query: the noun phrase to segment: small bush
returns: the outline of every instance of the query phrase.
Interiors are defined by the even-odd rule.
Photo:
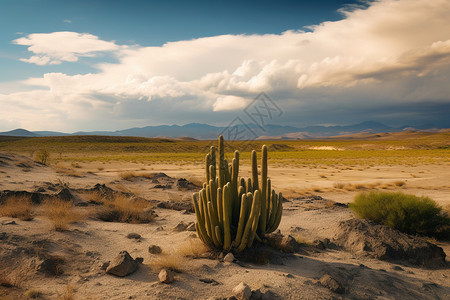
[[[46,165],[50,156],[50,155],[49,151],[45,149],[40,149],[42,150],[38,150],[35,157],[35,160],[45,165]]]
[[[104,206],[100,208],[97,214],[98,218],[104,221],[115,222],[140,223],[149,223],[155,217],[148,202],[144,200],[129,198],[124,195],[116,195],[110,202],[104,201]]]
[[[30,197],[22,196],[10,196],[0,207],[0,216],[6,216],[10,217],[17,218],[24,221],[29,221],[33,219],[33,205]]]
[[[373,191],[368,193],[361,193],[356,196],[354,202],[349,204],[349,207],[359,215],[359,217],[371,220],[394,228],[409,234],[421,234],[447,238],[450,223],[450,219],[446,213],[431,199],[427,197],[420,197],[399,192],[389,192]]]
[[[176,272],[181,272],[186,266],[186,260],[183,255],[174,252],[170,252],[170,253],[160,255],[157,257],[153,258],[149,264],[149,265],[152,269],[156,271],[160,271],[161,269],[166,268]]]
[[[69,229],[69,224],[74,223],[78,221],[82,218],[81,214],[77,213],[74,208],[72,203],[57,199],[59,200],[49,200],[45,202],[44,207],[45,214],[50,220],[53,224],[53,228],[57,231],[63,231]]]

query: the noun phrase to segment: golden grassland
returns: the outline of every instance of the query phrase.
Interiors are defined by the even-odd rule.
[[[382,135],[367,139],[336,139],[302,140],[253,141],[249,142],[235,141],[226,141],[226,155],[231,159],[234,149],[240,150],[242,161],[250,160],[250,149],[260,149],[264,143],[269,147],[269,157],[274,164],[299,166],[297,165],[397,165],[438,164],[450,162],[450,132],[443,133],[397,133],[390,136]],[[75,164],[85,162],[109,162],[116,161],[120,162],[151,163],[202,163],[205,154],[211,145],[216,145],[215,141],[187,141],[171,139],[128,137],[90,136],[68,136],[64,137],[12,138],[0,137],[0,152],[11,152],[33,157],[41,150],[47,150],[50,154],[49,163],[68,162]]]

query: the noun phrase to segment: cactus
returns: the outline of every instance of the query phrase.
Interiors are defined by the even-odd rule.
[[[274,232],[280,224],[282,213],[282,197],[281,193],[277,195],[271,186],[271,182],[267,175],[267,146],[262,146],[261,167],[261,178],[258,177],[257,155],[255,150],[251,152],[252,169],[252,176],[246,180],[239,177],[239,152],[235,151],[230,166],[225,159],[225,153],[223,136],[219,136],[218,153],[219,162],[216,162],[216,147],[212,146],[205,158],[205,182],[202,189],[198,193],[194,193],[192,199],[197,221],[195,226],[199,238],[209,247],[229,251],[239,252],[253,245],[254,240],[263,241],[266,233]]]

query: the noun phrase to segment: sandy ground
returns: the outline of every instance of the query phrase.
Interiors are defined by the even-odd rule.
[[[72,225],[69,231],[58,232],[51,229],[50,221],[39,213],[31,222],[0,216],[0,222],[14,220],[17,225],[0,225],[0,270],[7,273],[16,286],[10,287],[0,286],[0,299],[23,299],[26,292],[32,290],[39,291],[41,299],[68,299],[64,294],[73,294],[73,299],[191,299],[224,298],[232,296],[232,289],[241,282],[248,284],[252,290],[272,291],[271,298],[290,299],[450,299],[450,272],[449,268],[427,269],[407,264],[396,264],[369,258],[356,257],[344,250],[322,249],[307,246],[299,253],[282,256],[278,262],[259,265],[243,261],[236,263],[225,263],[217,259],[183,257],[184,251],[179,248],[198,240],[192,231],[177,232],[172,229],[180,222],[194,222],[195,215],[168,209],[154,208],[158,216],[150,224],[134,224],[105,222],[89,217]],[[351,202],[355,194],[375,183],[382,188],[429,196],[443,206],[450,205],[450,165],[427,165],[418,167],[402,166],[379,166],[345,169],[319,168],[269,167],[269,173],[275,189],[284,193],[290,202],[284,204],[283,218],[279,228],[282,234],[289,234],[308,243],[318,239],[332,238],[339,222],[353,218],[353,213],[346,207],[329,205],[330,201],[345,203]],[[35,191],[47,184],[64,183],[73,189],[90,188],[99,183],[116,190],[128,191],[150,201],[189,201],[193,192],[176,189],[155,189],[155,184],[144,178],[135,178],[130,181],[121,178],[122,173],[132,171],[136,173],[163,172],[175,181],[179,178],[185,178],[193,182],[202,182],[203,170],[202,165],[149,165],[129,163],[125,164],[115,163],[110,164],[96,163],[47,167],[36,164],[23,157],[12,155],[9,161],[0,165],[0,191],[15,190]],[[144,259],[137,272],[123,278],[108,275],[101,268],[102,263],[112,260],[122,250],[128,251],[133,258],[140,257]],[[175,282],[169,285],[158,283],[158,268],[151,263],[159,257],[148,252],[149,245],[159,245],[172,260],[179,262],[180,272],[175,274]],[[48,254],[63,258],[62,276],[45,276],[32,269],[36,262],[33,254],[37,245],[43,245]],[[336,294],[317,282],[325,274],[346,279],[345,294]],[[320,195],[324,200],[306,202],[294,198],[311,194]],[[359,188],[352,190],[336,188],[335,183],[361,184]],[[79,207],[80,212],[90,216],[92,207]],[[449,256],[450,243],[438,243]],[[127,238],[128,233],[138,233],[142,237],[137,240]],[[244,167],[239,175],[247,177],[250,169]],[[212,279],[214,283],[203,283],[201,279]],[[394,185],[395,181],[404,181],[402,186]]]

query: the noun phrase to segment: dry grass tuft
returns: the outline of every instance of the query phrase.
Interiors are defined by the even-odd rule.
[[[57,199],[58,200],[47,200],[44,204],[44,209],[45,215],[49,218],[53,225],[53,228],[57,231],[63,231],[69,229],[69,225],[78,221],[82,219],[82,215],[80,213],[76,212],[74,207],[72,203],[65,201]]]
[[[66,289],[60,294],[59,292],[57,298],[59,300],[73,300],[75,299],[74,294],[74,290],[71,285],[67,285]]]
[[[24,221],[29,221],[33,219],[33,205],[30,197],[24,196],[10,196],[0,207],[0,216],[6,216],[10,217],[17,218]]]
[[[42,294],[40,291],[36,290],[28,290],[24,295],[26,298],[33,299],[41,298]]]
[[[185,257],[199,258],[209,250],[203,243],[201,240],[197,239],[189,239],[189,240],[182,244],[177,248],[177,253]]]
[[[176,272],[180,272],[185,268],[186,264],[186,260],[183,255],[173,252],[171,252],[166,254],[162,254],[152,259],[149,265],[152,269],[158,272],[162,269],[164,268],[169,269]]]
[[[152,221],[155,217],[151,209],[152,207],[147,201],[140,199],[130,198],[123,195],[117,195],[109,202],[103,201],[104,206],[100,208],[97,214],[98,218],[104,221],[113,222],[142,223],[148,223]]]
[[[346,185],[347,184],[341,183],[334,183],[333,187],[337,189],[344,189]]]
[[[394,181],[393,184],[399,187],[401,187],[405,185],[406,184],[405,181],[403,181],[397,180],[399,181]]]

